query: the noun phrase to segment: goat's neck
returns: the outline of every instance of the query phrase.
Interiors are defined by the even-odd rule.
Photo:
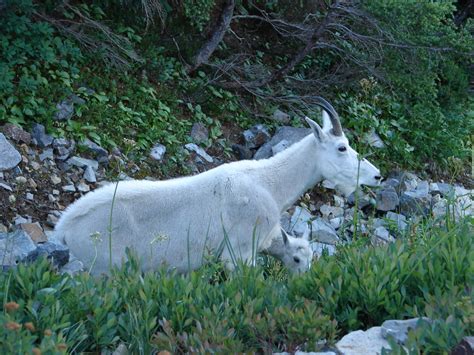
[[[306,191],[322,180],[322,176],[318,168],[319,156],[316,138],[311,134],[295,144],[271,158],[265,161],[257,173],[256,179],[268,189],[276,201],[282,213],[288,208]]]

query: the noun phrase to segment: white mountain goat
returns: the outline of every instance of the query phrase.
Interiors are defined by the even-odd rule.
[[[112,204],[116,184],[110,184],[89,193],[68,207],[61,217],[55,229],[55,236],[66,243],[72,253],[96,274],[109,271],[109,256],[113,264],[120,264],[126,257],[126,247],[133,249],[142,261],[142,270],[149,270],[164,265],[182,272],[198,268],[205,259],[203,255],[209,251],[216,252],[229,268],[233,267],[235,259],[251,262],[256,252],[266,250],[282,260],[291,271],[299,272],[307,270],[313,257],[308,240],[294,238],[281,233],[280,217],[304,192],[325,179],[333,182],[340,191],[347,195],[356,189],[356,184],[376,185],[381,181],[380,171],[365,159],[359,161],[357,153],[350,147],[341,127],[337,113],[330,104],[323,99],[320,104],[323,108],[323,128],[310,119],[305,119],[314,132],[287,149],[268,159],[263,160],[241,161],[225,164],[198,175],[163,181],[125,181],[118,183],[115,198]]]

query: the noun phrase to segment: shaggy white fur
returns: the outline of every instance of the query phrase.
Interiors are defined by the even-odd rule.
[[[198,175],[163,181],[119,181],[113,209],[112,204],[115,184],[110,184],[87,194],[74,203],[64,212],[55,229],[55,236],[67,244],[71,252],[96,274],[109,271],[109,217],[112,209],[111,252],[112,264],[120,264],[125,259],[127,247],[134,249],[140,258],[144,270],[154,269],[163,264],[182,272],[200,267],[208,252],[220,252],[220,256],[232,269],[234,258],[248,262],[254,259],[252,253],[267,249],[282,260],[293,271],[306,271],[312,256],[309,241],[288,236],[281,238],[280,215],[288,208],[308,189],[324,179],[332,180],[347,192],[355,188],[357,177],[357,155],[352,156],[345,137],[330,135],[330,123],[325,118],[325,126],[322,130],[315,122],[307,119],[314,133],[270,159],[255,161],[242,161],[225,164]],[[359,183],[378,184],[379,171],[369,163],[361,162]],[[347,145],[348,150],[342,153],[339,148]]]

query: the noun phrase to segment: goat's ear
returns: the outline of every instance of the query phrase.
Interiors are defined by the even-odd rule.
[[[307,117],[305,117],[305,119],[308,124],[309,125],[318,141],[323,142],[326,140],[326,135],[322,128],[314,121]]]
[[[283,228],[281,228],[281,232],[284,244],[287,245],[288,245],[289,241],[288,236],[286,232]]]
[[[326,134],[330,132],[333,127],[332,123],[329,116],[328,112],[324,110],[322,110],[322,113],[323,125],[322,129]]]

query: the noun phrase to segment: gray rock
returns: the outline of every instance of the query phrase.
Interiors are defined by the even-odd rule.
[[[31,134],[25,131],[20,127],[16,125],[10,123],[6,123],[1,129],[5,136],[11,139],[16,142],[21,143],[25,143],[29,145],[31,142]]]
[[[289,233],[295,235],[299,237],[302,236],[308,227],[308,222],[310,222],[313,217],[307,209],[297,206],[294,211],[293,215],[291,217]]]
[[[47,159],[52,160],[54,159],[53,149],[49,148],[48,149],[44,149],[43,152],[39,154],[40,161],[43,161]]]
[[[272,117],[273,120],[280,123],[287,124],[290,122],[291,116],[286,113],[278,109],[276,109],[273,114]]]
[[[413,329],[416,329],[420,324],[425,323],[431,323],[431,319],[426,317],[420,318],[414,318],[406,320],[388,320],[384,322],[381,327],[381,334],[383,338],[387,339],[391,336],[398,344],[404,344],[408,338],[408,332]]]
[[[376,206],[377,210],[382,211],[388,211],[395,210],[399,204],[399,200],[398,195],[394,187],[385,187],[377,191],[376,198]]]
[[[355,205],[356,201],[356,195],[357,197],[357,201],[359,210],[360,209],[362,209],[372,204],[375,204],[375,201],[367,194],[362,191],[362,190],[358,189],[347,197],[347,201],[349,205]]]
[[[72,184],[68,184],[70,185],[66,185],[62,187],[62,190],[65,192],[76,192],[76,189],[74,185]]]
[[[59,219],[58,217],[51,213],[47,215],[47,224],[53,227],[55,226]]]
[[[32,129],[31,134],[33,139],[33,143],[37,145],[42,148],[46,147],[51,145],[53,141],[53,137],[45,133],[45,128],[42,124],[34,123],[32,127]]]
[[[8,185],[0,182],[0,188],[4,189],[11,192],[12,191],[13,191],[11,187],[11,186]]]
[[[233,144],[232,147],[233,152],[236,154],[239,160],[245,160],[252,159],[253,155],[253,152],[248,148],[242,145],[238,144]]]
[[[290,144],[287,140],[283,140],[279,142],[279,143],[272,147],[272,154],[273,156],[286,149],[290,146]]]
[[[71,100],[67,99],[62,101],[55,106],[57,110],[54,115],[54,120],[58,121],[62,121],[70,119],[73,116],[74,112],[74,104]]]
[[[58,159],[61,160],[65,160],[73,153],[75,149],[75,145],[76,145],[74,140],[68,140],[64,138],[55,138],[52,143],[54,151],[56,154]]]
[[[383,226],[378,226],[380,227],[376,227],[374,231],[374,236],[379,239],[378,240],[388,243],[388,242],[392,242],[395,240],[390,234],[388,230]]]
[[[207,141],[209,137],[209,132],[206,126],[199,122],[197,122],[193,124],[190,135],[194,142],[198,144],[202,143]]]
[[[381,327],[374,327],[364,331],[360,330],[351,332],[343,337],[340,341],[336,343],[336,347],[339,352],[344,355],[359,355],[363,354],[368,355],[374,355],[381,354],[383,348],[388,350],[391,349],[387,340],[382,337],[381,331]]]
[[[76,156],[70,157],[67,161],[68,164],[83,168],[86,167],[90,167],[95,171],[98,169],[99,163],[95,160],[88,159]]]
[[[87,166],[84,171],[83,177],[86,181],[90,183],[94,183],[98,181],[97,180],[96,175],[94,170],[91,166]]]
[[[26,192],[26,199],[30,201],[33,201],[34,200],[34,196],[33,194],[28,192],[27,194]]]
[[[408,225],[406,221],[406,217],[403,215],[388,211],[385,217],[389,220],[395,222],[395,224],[398,230],[401,231],[405,231]]]
[[[162,160],[166,152],[166,147],[163,145],[159,143],[156,143],[151,149],[150,153],[150,157],[155,160],[160,161]]]
[[[185,145],[185,148],[189,151],[195,152],[197,155],[204,159],[208,162],[211,163],[214,161],[212,157],[205,152],[202,148],[193,143],[190,143]]]
[[[109,159],[108,158],[108,151],[96,143],[87,138],[82,142],[81,141],[80,145],[88,150],[88,151],[92,152],[99,162],[100,163],[108,163]]]
[[[80,260],[76,259],[70,261],[61,268],[60,271],[63,274],[67,273],[68,274],[72,276],[81,272],[84,271],[84,267],[83,263]]]
[[[341,207],[337,207],[324,204],[320,207],[320,211],[323,217],[328,220],[333,218],[340,217],[344,216],[344,209]]]
[[[19,225],[27,223],[31,223],[31,217],[27,216],[27,218],[26,218],[22,216],[17,215],[14,220],[14,224],[17,225]]]
[[[23,223],[18,226],[23,231],[28,234],[28,235],[35,244],[40,243],[46,242],[47,241],[47,237],[44,232],[41,226],[38,222],[34,222],[36,223]]]
[[[323,243],[317,242],[312,242],[311,245],[314,255],[319,256],[323,255],[323,253],[326,253],[331,256],[335,254],[336,252],[336,248],[334,245],[330,244]]]
[[[90,190],[89,184],[88,186],[87,184],[83,182],[79,182],[76,186],[77,190],[81,192],[89,192]]]
[[[344,220],[343,217],[337,217],[329,220],[329,222],[333,228],[337,230],[339,228],[340,228]]]
[[[366,143],[370,146],[374,148],[384,148],[385,146],[384,142],[382,140],[378,134],[373,130],[372,130],[364,136],[364,139]]]
[[[418,193],[413,191],[403,192],[399,200],[400,202],[400,211],[403,215],[408,216],[420,215],[424,216],[428,215],[430,208],[430,198],[429,194],[424,197],[419,197]]]
[[[265,125],[261,124],[258,124],[243,132],[243,136],[246,147],[250,149],[254,149],[258,148],[267,142],[271,139],[271,137]]]
[[[23,230],[19,229],[11,233],[0,233],[0,260],[3,266],[13,266],[17,264],[26,258],[28,254],[36,249],[35,245],[29,236]]]
[[[37,248],[29,253],[25,261],[31,262],[35,261],[40,257],[46,257],[52,261],[54,266],[59,268],[65,265],[69,260],[69,250],[66,245],[50,242],[45,242],[47,243],[38,244]]]
[[[328,244],[336,244],[339,240],[336,230],[331,226],[331,224],[322,219],[318,217],[311,223],[311,239],[320,242]]]
[[[14,168],[21,162],[21,154],[10,144],[2,133],[0,133],[0,171],[7,170]]]
[[[278,144],[283,140],[285,140],[291,145],[299,141],[312,132],[310,128],[298,128],[286,126],[278,128],[274,136],[270,140],[259,148],[254,157],[256,160],[268,158],[272,156],[272,147]]]

